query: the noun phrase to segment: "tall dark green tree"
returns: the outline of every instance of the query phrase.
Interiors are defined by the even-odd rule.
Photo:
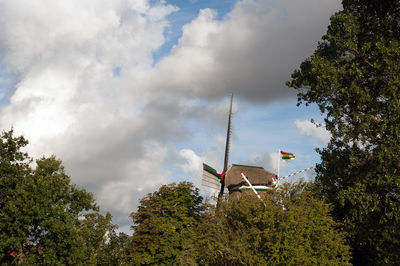
[[[317,174],[316,182],[323,197],[334,205],[333,214],[336,219],[343,223],[353,248],[354,264],[397,264],[400,260],[400,173],[400,0],[342,0],[343,10],[338,12],[331,17],[331,22],[317,49],[312,56],[301,64],[300,69],[294,72],[288,86],[298,89],[298,104],[307,104],[316,103],[326,116],[325,121],[326,128],[331,132],[332,138],[327,147],[320,151],[322,162],[316,169]]]
[[[189,228],[198,222],[201,213],[204,208],[202,203],[203,199],[199,194],[199,190],[190,183],[186,182],[182,182],[177,184],[164,185],[157,191],[148,195],[140,200],[140,205],[137,211],[132,213],[130,216],[133,220],[134,225],[131,227],[134,231],[129,254],[131,263],[136,264],[143,264],[170,265],[177,264],[182,254],[183,246],[191,236]]]

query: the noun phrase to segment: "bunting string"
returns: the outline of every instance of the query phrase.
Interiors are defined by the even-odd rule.
[[[273,181],[277,182],[281,180],[295,175],[306,171],[314,168],[313,167],[313,166],[310,167],[305,169],[291,174],[283,177],[281,177]]]

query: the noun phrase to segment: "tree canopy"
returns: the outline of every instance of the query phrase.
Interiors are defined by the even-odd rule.
[[[203,199],[199,194],[199,190],[190,183],[186,182],[176,183],[162,186],[159,190],[152,193],[141,199],[138,210],[130,215],[134,224],[132,228],[134,231],[131,241],[131,247],[129,251],[129,256],[132,263],[137,264],[149,264],[166,265],[177,264],[182,253],[184,243],[191,237],[189,228],[198,223],[201,213],[204,207],[202,203]]]
[[[13,137],[13,129],[0,135],[0,188],[1,192],[0,201],[0,264],[19,263],[29,265],[46,265],[81,264],[85,262],[96,264],[100,261],[101,256],[96,255],[110,248],[106,240],[119,238],[115,232],[116,226],[111,224],[111,214],[104,216],[97,212],[98,208],[94,201],[92,194],[71,184],[69,176],[65,172],[61,162],[54,157],[42,158],[36,161],[36,168],[31,168],[30,163],[32,162],[27,153],[20,151],[28,142],[22,137]],[[111,258],[115,259],[122,257],[118,255]]]
[[[400,167],[400,20],[400,1],[396,0],[381,1],[377,0],[343,0],[343,10],[333,15],[327,31],[314,54],[300,65],[300,69],[294,72],[288,86],[298,89],[298,104],[307,104],[316,103],[325,115],[325,126],[333,136],[327,147],[319,151],[322,161],[316,168],[317,175],[316,182],[323,197],[334,206],[333,214],[337,221],[342,222],[352,245],[355,264],[393,264],[400,261],[400,177],[398,171]]]
[[[265,206],[254,194],[245,193],[238,199],[231,199],[220,202],[217,209],[211,207],[202,218],[201,222],[198,226],[193,228],[194,236],[186,247],[185,255],[183,259],[184,264],[219,265],[349,265],[350,253],[349,248],[345,243],[343,233],[337,230],[338,225],[329,215],[330,206],[314,196],[306,183],[291,185],[286,184],[279,190],[273,190],[263,195]]]
[[[28,142],[22,137],[13,137],[13,130],[0,134],[0,181],[2,193],[0,200],[0,263],[7,264],[44,265],[87,264],[91,265],[152,264],[162,265],[181,264],[282,264],[348,264],[349,256],[349,247],[345,245],[342,233],[337,230],[338,223],[334,222],[329,215],[329,205],[314,197],[309,185],[303,183],[267,193],[264,198],[266,207],[258,199],[246,194],[239,200],[220,201],[217,208],[204,203],[198,189],[188,182],[174,183],[166,185],[142,198],[137,211],[131,214],[134,232],[132,236],[117,232],[117,226],[111,223],[112,218],[110,214],[101,215],[91,194],[71,183],[69,176],[65,172],[62,162],[53,156],[36,160],[36,168],[31,167],[32,159],[21,150]]]

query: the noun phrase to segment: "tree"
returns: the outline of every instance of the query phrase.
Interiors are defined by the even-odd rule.
[[[112,217],[110,213],[108,213],[104,216],[96,212],[94,213],[89,213],[84,215],[84,219],[81,220],[80,233],[83,237],[84,241],[85,258],[84,263],[90,265],[116,265],[127,264],[127,255],[126,253],[129,242],[129,237],[125,234],[116,232],[118,226],[111,223]]]
[[[127,234],[115,232],[118,227],[111,223],[112,217],[108,212],[105,216],[97,212],[98,208],[94,201],[92,194],[71,184],[69,176],[65,172],[61,161],[52,156],[48,158],[44,157],[36,161],[36,168],[32,169],[30,165],[32,160],[27,153],[21,151],[29,142],[23,137],[14,137],[13,130],[1,133],[0,140],[0,264],[19,263],[29,265],[43,264],[48,265],[73,264],[84,264],[119,265],[127,262],[126,252],[129,241]]]
[[[130,237],[126,234],[122,232],[118,233],[114,232],[109,235],[106,243],[102,250],[101,255],[100,253],[97,261],[97,265],[129,265],[128,256],[128,250],[130,242]]]
[[[192,229],[194,237],[186,245],[185,255],[181,260],[183,264],[202,265],[349,265],[350,253],[349,248],[346,244],[342,233],[336,229],[337,225],[329,215],[330,206],[317,198],[316,198],[305,183],[301,183],[291,186],[287,184],[279,191],[274,190],[264,194],[264,206],[254,194],[243,193],[240,199],[233,199],[219,202],[218,209],[210,208],[203,216],[200,224]]]
[[[168,185],[164,185],[157,191],[148,195],[140,200],[140,205],[137,211],[130,215],[134,224],[132,228],[134,231],[131,241],[131,246],[129,252],[131,262],[135,264],[146,264],[169,265],[178,263],[179,258],[182,254],[182,248],[184,244],[190,237],[190,233],[189,228],[198,222],[201,213],[203,209],[202,203],[203,199],[199,194],[199,190],[190,183],[186,182],[182,182],[177,184],[173,183]]]
[[[4,226],[1,222],[6,214],[7,208],[11,203],[10,202],[15,196],[16,188],[23,183],[24,177],[30,173],[30,169],[29,164],[31,160],[26,153],[20,151],[21,148],[26,146],[28,142],[22,137],[13,137],[13,128],[9,132],[2,132],[0,139],[0,249],[2,253],[0,256],[0,263],[3,263],[4,261],[13,259],[14,251],[7,247],[8,237],[6,231],[2,230]]]
[[[21,150],[29,142],[22,137],[13,137],[13,130],[1,133],[0,142],[0,258],[0,264],[18,263],[35,265],[40,264],[56,265],[63,264],[79,264],[86,263],[99,264],[103,263],[108,265],[117,264],[124,261],[124,250],[127,245],[127,236],[123,234],[117,235],[116,231],[117,227],[111,223],[111,214],[102,215],[97,212],[98,208],[95,203],[92,195],[70,183],[70,178],[65,172],[61,162],[53,156],[49,158],[42,158],[36,161],[36,168],[32,169],[30,165],[32,159]]]
[[[13,137],[13,128],[9,132],[2,132],[0,139],[0,207],[0,215],[9,198],[12,197],[15,188],[20,184],[21,184],[25,176],[30,173],[30,169],[29,164],[31,163],[31,159],[28,157],[27,153],[22,152],[21,149],[27,145],[28,141],[21,137]]]
[[[16,195],[16,190],[24,181],[25,176],[30,174],[31,170],[29,166],[31,160],[26,153],[22,152],[21,149],[27,145],[28,141],[21,137],[14,137],[13,132],[13,128],[10,131],[1,133],[0,140],[0,249],[2,253],[0,256],[0,263],[4,263],[4,261],[11,260],[16,253],[7,247],[8,243],[12,240],[9,238],[2,222],[7,214],[8,209]]]
[[[298,90],[298,105],[316,103],[326,116],[325,121],[326,128],[331,132],[332,138],[327,147],[318,151],[321,155],[322,163],[317,166],[316,182],[323,198],[334,205],[333,214],[337,221],[342,222],[352,246],[355,264],[394,264],[400,261],[400,197],[400,177],[398,171],[400,167],[400,26],[400,1],[396,0],[381,1],[377,0],[343,0],[343,10],[333,15],[327,31],[314,54],[300,65],[300,69],[292,73],[292,80],[286,84]]]
[[[65,173],[60,161],[54,157],[40,159],[36,161],[37,165],[35,170],[22,177],[22,182],[13,189],[13,195],[9,197],[7,202],[3,208],[0,220],[0,230],[2,234],[0,240],[0,246],[3,251],[2,261],[8,261],[12,257],[21,263],[36,264],[75,264],[80,262],[84,259],[83,240],[79,230],[81,211],[97,210],[91,194],[70,184],[70,179]]]

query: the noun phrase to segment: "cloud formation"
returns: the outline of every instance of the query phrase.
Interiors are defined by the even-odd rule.
[[[89,0],[57,1],[52,0],[36,2],[19,0],[0,3],[0,46],[4,54],[3,63],[17,75],[18,82],[8,104],[2,106],[0,124],[3,129],[9,129],[12,124],[17,132],[26,136],[30,141],[30,152],[34,157],[55,154],[63,160],[74,182],[94,192],[103,209],[112,211],[114,215],[128,215],[134,208],[140,195],[168,181],[169,173],[163,169],[167,149],[163,140],[180,128],[172,126],[174,122],[165,111],[166,106],[159,105],[149,110],[144,110],[150,95],[141,83],[142,78],[152,65],[152,52],[158,49],[164,42],[163,32],[168,25],[166,17],[177,8],[162,3],[150,5],[148,1],[93,1]],[[121,68],[120,78],[112,75],[115,68]]]
[[[201,128],[225,119],[226,97],[232,90],[238,99],[257,104],[266,104],[293,96],[290,90],[284,88],[284,83],[298,63],[311,53],[328,23],[328,18],[339,6],[339,1],[323,0],[239,1],[232,12],[221,21],[216,19],[216,11],[208,9],[201,10],[197,18],[183,27],[183,34],[170,53],[155,65],[152,56],[166,41],[164,33],[169,26],[168,18],[177,8],[162,1],[134,0],[90,0],[46,0],[40,1],[15,0],[0,2],[0,49],[3,63],[17,78],[9,101],[0,107],[0,128],[7,130],[13,125],[17,133],[24,134],[30,141],[29,151],[34,157],[55,154],[63,160],[74,182],[92,191],[103,209],[112,212],[122,224],[128,222],[126,217],[134,210],[140,197],[171,180],[171,173],[164,167],[172,161],[171,154],[177,153],[176,161],[184,159],[183,170],[194,176],[198,173],[200,158],[217,164],[215,152],[206,151],[200,156],[187,149],[177,151],[175,144],[190,139],[191,130],[188,121],[194,121]],[[210,140],[210,148],[216,145],[214,140]],[[211,137],[217,132],[209,132]]]
[[[338,1],[303,0],[299,1],[271,1],[262,0],[258,1],[241,1],[237,3],[233,11],[221,21],[216,21],[216,11],[208,9],[201,10],[198,17],[189,24],[183,27],[183,34],[177,45],[173,49],[170,55],[160,62],[155,69],[159,84],[185,95],[193,95],[198,97],[211,98],[225,96],[231,91],[238,97],[254,103],[268,103],[285,98],[294,96],[294,92],[285,88],[285,81],[289,79],[291,73],[314,49],[317,41],[325,30],[329,15],[339,8]]]
[[[297,129],[301,134],[317,139],[321,144],[326,145],[328,144],[331,138],[331,134],[324,128],[326,127],[318,127],[313,123],[309,121],[303,121],[295,120],[295,125]]]

